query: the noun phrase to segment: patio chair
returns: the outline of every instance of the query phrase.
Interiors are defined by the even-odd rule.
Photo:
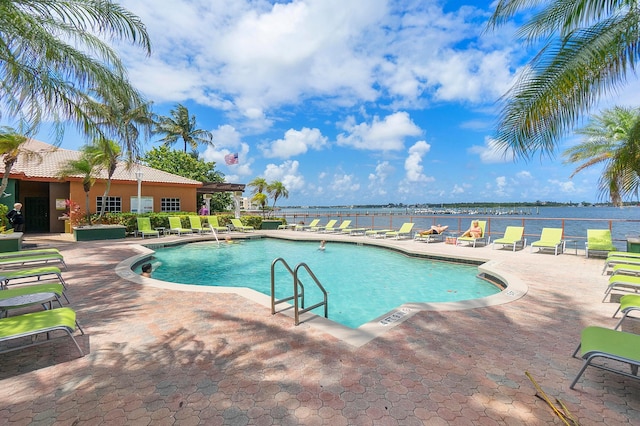
[[[61,308],[63,306],[59,298],[64,295],[64,288],[62,284],[56,283],[45,283],[43,284],[24,286],[0,291],[0,317],[7,316],[10,309],[20,308],[36,304],[41,304],[46,307],[47,302],[49,305],[49,309],[51,309],[52,302],[56,301]]]
[[[384,237],[386,233],[395,231],[392,229],[371,229],[373,230],[369,230],[365,231],[365,236],[372,238],[377,238]]]
[[[196,233],[201,234],[209,232],[213,232],[210,227],[203,227],[200,217],[195,215],[190,215],[192,216],[189,216],[190,227],[193,232],[198,232]]]
[[[245,232],[254,231],[254,227],[242,224],[242,222],[238,219],[231,219],[231,222],[235,230],[237,230],[241,232]]]
[[[73,341],[81,356],[85,356],[73,334],[77,327],[83,335],[85,333],[76,321],[76,313],[70,307],[59,308],[24,314],[0,319],[0,342],[3,342],[21,338],[35,336],[46,333],[47,335],[52,332],[60,330],[65,332]],[[22,345],[1,350],[0,353],[4,353],[54,341],[56,339],[29,339],[29,343]]]
[[[207,221],[208,225],[212,231],[213,232],[217,233],[222,232],[227,232],[229,231],[228,227],[222,226],[219,225],[219,221],[217,216],[207,216]]]
[[[614,318],[618,312],[622,312],[623,316],[621,318],[614,328],[614,331],[618,329],[631,312],[640,311],[640,295],[635,294],[631,295],[625,295],[620,298],[619,306],[613,316]]]
[[[543,228],[541,234],[540,239],[536,241],[532,242],[530,247],[532,254],[534,249],[534,248],[538,248],[538,252],[542,252],[546,250],[553,250],[556,256],[560,253],[564,253],[563,232],[563,228]]]
[[[314,232],[320,232],[324,231],[327,227],[329,228],[333,228],[337,222],[337,220],[329,220],[326,225],[319,225],[309,228],[309,231]]]
[[[8,270],[0,271],[0,289],[6,289],[10,281],[15,280],[24,280],[28,278],[35,278],[37,282],[43,279],[48,279],[45,277],[52,275],[56,277],[61,285],[66,289],[66,284],[62,277],[60,268],[53,266],[45,266],[41,267],[16,270]],[[30,281],[21,281],[20,284],[25,284]]]
[[[179,237],[183,234],[191,235],[193,232],[191,229],[187,228],[183,228],[182,225],[180,217],[168,217],[169,223],[169,232],[178,234]]]
[[[607,253],[612,251],[616,251],[617,249],[613,244],[612,240],[611,231],[608,229],[587,229],[587,240],[585,243],[585,252],[587,259],[590,253],[597,252],[601,253],[603,252]]]
[[[343,222],[338,227],[332,226],[325,226],[325,228],[320,232],[330,233],[334,233],[341,232],[349,226],[351,222],[351,220],[343,220]]]
[[[137,233],[142,235],[143,240],[147,236],[153,236],[160,237],[160,232],[156,230],[152,229],[150,219],[149,217],[137,217],[137,224],[138,228]]]
[[[602,272],[603,276],[609,267],[614,267],[617,265],[640,265],[640,258],[624,257],[614,256],[610,256],[605,259],[605,261]]]
[[[572,390],[588,366],[591,366],[632,378],[638,379],[638,368],[640,365],[640,335],[620,331],[601,327],[589,326],[582,330],[579,348],[574,352],[573,356],[576,357],[578,351],[581,351],[581,358],[584,359],[584,363],[570,386]],[[617,364],[596,364],[592,362],[598,358],[616,361],[630,366],[630,372],[616,368]]]
[[[486,233],[486,221],[480,221],[479,219],[478,224],[482,231],[482,235],[477,238],[471,236],[465,237],[457,237],[457,243],[459,246],[461,242],[468,242],[467,246],[472,246],[475,248],[478,243],[481,243],[486,246],[490,241],[490,237]]]
[[[35,264],[46,264],[52,262],[60,262],[66,270],[67,267],[62,254],[53,252],[33,255],[26,251],[22,256],[15,256],[0,258],[0,267],[11,267],[28,265]]]
[[[613,274],[609,279],[609,284],[606,290],[604,296],[603,301],[605,301],[607,297],[611,292],[612,290],[627,291],[637,292],[640,288],[640,276],[635,276],[619,274]]]
[[[53,254],[61,254],[57,248],[45,248],[43,249],[31,249],[0,253],[0,259],[12,258],[13,257],[35,256]]]
[[[414,239],[416,241],[428,243],[433,242],[444,242],[447,230],[448,230],[449,226],[445,226],[437,225],[438,226],[433,226],[428,230],[416,233]]]
[[[503,249],[506,246],[511,246],[514,253],[519,245],[523,250],[526,245],[526,238],[523,238],[524,231],[524,227],[507,226],[505,230],[504,238],[499,238],[493,241],[492,245],[492,249],[495,249],[495,244],[501,244]]]
[[[391,237],[396,239],[407,238],[412,238],[412,230],[415,224],[411,222],[406,222],[401,226],[399,230],[395,231],[389,231],[384,234],[384,238]]]
[[[305,231],[310,230],[310,228],[312,228],[317,227],[320,221],[320,219],[314,219],[307,225],[296,225],[296,230]]]

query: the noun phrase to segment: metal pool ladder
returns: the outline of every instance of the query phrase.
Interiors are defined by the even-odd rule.
[[[306,263],[299,263],[293,270],[283,258],[276,258],[271,265],[271,313],[275,315],[276,311],[275,306],[278,304],[294,300],[294,313],[296,326],[300,324],[299,315],[324,305],[324,317],[328,319],[328,294],[322,285]],[[281,263],[291,275],[293,279],[293,295],[279,300],[275,300],[275,265]],[[298,272],[300,268],[304,268],[323,294],[323,301],[307,308],[304,307],[304,286],[298,277]],[[301,304],[302,309],[299,308]]]

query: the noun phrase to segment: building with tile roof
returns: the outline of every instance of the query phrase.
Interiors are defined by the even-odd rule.
[[[83,188],[81,175],[62,178],[58,177],[58,171],[70,160],[78,160],[82,152],[58,148],[46,143],[31,139],[24,144],[25,149],[39,154],[41,161],[20,156],[11,170],[9,184],[0,201],[11,208],[15,202],[22,202],[26,233],[65,232],[64,220],[59,219],[67,210],[64,200],[71,200],[77,203],[85,210],[85,193]],[[203,183],[142,165],[129,166],[124,162],[120,162],[112,178],[110,190],[106,201],[107,211],[124,212],[138,211],[138,175],[140,179],[140,211],[147,212],[197,211],[197,190],[203,187]],[[96,181],[89,194],[91,213],[97,212],[101,204],[107,180],[107,172],[103,171],[96,175]]]

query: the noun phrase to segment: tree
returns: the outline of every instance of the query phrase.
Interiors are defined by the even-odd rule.
[[[261,206],[263,213],[263,218],[265,215],[265,210],[268,198],[264,191],[267,190],[268,184],[265,179],[260,177],[256,177],[250,182],[246,185],[253,188],[252,191],[253,196],[251,200]]]
[[[29,125],[25,134],[32,134],[43,120],[52,120],[57,123],[66,120],[73,122],[80,131],[92,137],[101,134],[95,120],[81,106],[87,102],[89,89],[98,88],[104,92],[117,92],[120,99],[127,99],[136,104],[140,103],[140,96],[127,80],[125,68],[111,45],[114,41],[128,41],[141,47],[148,56],[151,52],[150,40],[145,27],[139,18],[118,4],[108,0],[78,0],[68,1],[36,0],[27,2],[20,0],[8,0],[0,2],[0,105],[0,111],[5,111],[8,115],[24,119]],[[96,34],[108,36],[108,43],[101,40]]]
[[[108,175],[102,200],[101,208],[99,212],[98,219],[102,217],[104,213],[106,205],[106,201],[109,193],[113,175],[114,174],[121,156],[121,150],[119,145],[114,141],[104,138],[98,138],[92,145],[88,145],[83,148],[84,152],[89,160],[96,170],[96,172],[106,169]]]
[[[519,13],[535,9],[518,33],[525,41],[533,44],[541,41],[543,45],[540,51],[529,63],[510,90],[504,96],[496,138],[499,145],[505,149],[513,149],[515,155],[528,158],[535,152],[552,155],[558,140],[573,128],[582,114],[586,113],[604,95],[612,93],[624,83],[628,73],[633,72],[640,49],[638,30],[640,22],[640,10],[635,2],[621,1],[565,0],[500,0],[489,23],[488,28],[494,28],[505,23]],[[631,133],[633,138],[640,138],[640,129]]]
[[[215,162],[206,162],[197,158],[194,154],[171,150],[165,146],[160,146],[148,151],[142,159],[145,164],[156,169],[164,171],[184,177],[202,182],[224,182],[224,174],[215,170]],[[210,201],[210,205],[211,211],[226,211],[231,203],[231,195],[228,193],[215,193]]]
[[[3,156],[4,168],[4,172],[0,186],[0,194],[4,194],[7,187],[11,170],[16,162],[21,156],[25,158],[25,161],[29,161],[34,160],[39,162],[43,159],[40,153],[26,149],[25,144],[29,138],[25,135],[20,133],[11,127],[4,126],[0,128],[0,156]]]
[[[261,208],[263,212],[263,217],[265,217],[265,211],[267,203],[267,199],[268,199],[267,195],[261,192],[258,192],[253,195],[251,201],[261,206]]]
[[[79,176],[82,180],[83,188],[86,198],[86,211],[88,224],[91,225],[90,202],[89,194],[91,189],[95,182],[95,178],[96,168],[90,156],[89,157],[84,151],[82,155],[78,160],[70,160],[65,164],[62,167],[58,172],[58,176],[62,178],[74,177]]]
[[[162,116],[158,118],[155,126],[154,133],[166,135],[159,140],[166,146],[170,146],[177,142],[180,137],[184,143],[184,152],[187,153],[187,145],[195,152],[200,144],[213,146],[213,137],[210,132],[197,128],[195,115],[190,116],[188,110],[185,106],[178,104],[175,109],[170,111],[171,117]]]
[[[275,209],[275,205],[277,201],[280,197],[288,198],[289,193],[285,186],[284,186],[282,182],[278,181],[273,181],[267,185],[267,190],[269,194],[273,199],[273,203],[272,208]]]
[[[620,107],[604,110],[601,115],[595,115],[585,127],[575,132],[585,137],[583,142],[564,151],[563,155],[568,158],[564,163],[582,163],[576,168],[571,177],[585,169],[598,164],[604,164],[604,168],[599,181],[599,188],[603,196],[608,195],[614,205],[619,206],[623,205],[623,198],[633,194],[637,197],[640,184],[640,144],[637,139],[631,138],[631,134],[640,121],[640,110]]]

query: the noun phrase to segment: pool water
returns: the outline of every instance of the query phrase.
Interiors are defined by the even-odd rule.
[[[476,266],[464,265],[409,257],[391,250],[370,246],[328,242],[325,250],[319,250],[319,242],[294,242],[265,238],[249,240],[231,244],[210,242],[202,242],[157,249],[153,261],[153,278],[170,282],[208,286],[247,287],[270,296],[270,274],[272,261],[282,257],[293,270],[301,262],[306,263],[327,291],[329,319],[354,329],[392,310],[407,302],[445,302],[475,299],[498,293],[500,288],[476,276],[478,271]],[[281,299],[293,295],[293,279],[280,262],[275,268],[276,284],[276,298]],[[307,307],[322,301],[322,295],[304,269],[300,268],[298,275],[305,288],[305,300]],[[324,307],[313,310],[316,314],[323,315]]]

